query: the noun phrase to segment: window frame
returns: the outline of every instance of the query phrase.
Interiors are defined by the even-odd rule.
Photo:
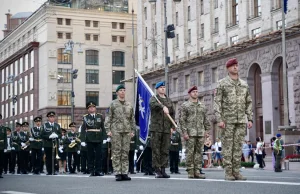
[[[86,84],[99,84],[99,70],[95,69],[86,69]],[[93,79],[91,78],[96,78],[94,82],[92,81]]]
[[[99,65],[99,51],[97,50],[86,50],[85,53],[85,61],[86,65]]]
[[[112,84],[117,85],[117,84],[121,84],[121,81],[125,79],[125,71],[119,71],[113,70],[112,73]],[[118,75],[120,76],[120,78],[118,81],[116,77],[115,77],[117,72],[119,73],[123,73],[123,78],[122,80],[122,75]]]
[[[123,67],[125,67],[125,52],[119,51],[113,51],[112,54],[112,66]],[[120,61],[119,65],[117,62],[119,62]],[[117,55],[121,54],[120,55],[120,56]]]

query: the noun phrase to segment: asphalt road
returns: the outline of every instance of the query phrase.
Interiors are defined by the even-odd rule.
[[[32,193],[39,194],[60,194],[64,193],[79,194],[97,194],[101,193],[120,194],[172,194],[176,193],[185,194],[203,193],[208,194],[256,194],[260,193],[275,194],[296,194],[300,193],[300,171],[285,171],[282,173],[277,173],[267,170],[262,170],[246,169],[241,173],[249,179],[246,181],[233,181],[235,182],[224,181],[224,174],[223,170],[205,170],[207,179],[203,180],[187,179],[187,173],[182,169],[180,175],[171,175],[171,179],[155,179],[154,176],[145,176],[141,173],[134,175],[130,175],[133,179],[130,181],[115,182],[114,176],[94,177],[90,177],[81,174],[73,175],[60,175],[54,176],[38,175],[4,175],[4,179],[0,179],[0,193],[13,194],[28,194]]]

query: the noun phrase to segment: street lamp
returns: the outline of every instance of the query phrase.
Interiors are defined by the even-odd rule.
[[[166,39],[170,39],[175,37],[175,33],[174,32],[175,28],[173,24],[169,25],[167,23],[167,0],[164,0],[164,23],[165,41],[165,78],[166,94],[169,95],[169,87],[168,72],[169,70],[168,65],[170,62],[170,58],[168,55],[168,40]],[[156,3],[156,0],[148,0],[150,4],[151,3]],[[182,1],[180,0],[172,0],[176,3],[180,3]]]
[[[73,66],[73,49],[75,44],[79,45],[78,53],[81,54],[83,53],[83,51],[81,47],[81,43],[74,42],[71,40],[70,40],[66,43],[65,44],[65,48],[63,52],[65,54],[70,54],[72,58],[71,59],[72,70],[71,73],[71,119],[73,123],[74,121],[74,100],[75,96],[74,89],[74,79],[76,79],[78,75],[78,69],[74,69]]]
[[[15,104],[17,101],[17,95],[15,95],[15,84],[14,84],[16,76],[14,75],[9,75],[7,78],[6,82],[5,82],[7,85],[12,84],[12,94],[11,98],[13,103],[12,106],[12,117],[13,123],[15,119]],[[14,123],[12,125],[12,129],[14,132],[15,125],[14,127]]]

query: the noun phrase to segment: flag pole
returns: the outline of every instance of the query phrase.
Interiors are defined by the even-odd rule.
[[[158,103],[162,104],[159,99],[158,99],[154,93],[142,77],[136,69],[135,68],[135,72],[137,75],[141,80],[150,92],[152,96],[156,99]],[[174,120],[173,119],[169,114],[166,114],[169,119],[176,128],[178,127]]]

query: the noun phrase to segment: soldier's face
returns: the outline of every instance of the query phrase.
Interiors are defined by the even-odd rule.
[[[238,74],[238,64],[235,64],[231,66],[227,68],[227,69],[229,73],[234,75]]]
[[[48,119],[49,122],[53,123],[55,121],[55,117],[53,116],[49,116]]]
[[[20,131],[20,126],[16,126],[16,131]]]
[[[41,121],[37,121],[36,123],[35,121],[36,126],[40,127],[41,125]]]
[[[71,127],[71,129],[74,133],[76,130],[76,128],[75,127]]]
[[[190,92],[190,97],[193,99],[197,99],[198,97],[198,90],[194,90]]]
[[[7,130],[6,132],[8,136],[11,134],[11,131]]]
[[[125,99],[123,98],[125,98],[125,94],[126,90],[125,89],[122,89],[118,90],[117,94],[119,98]]]
[[[165,94],[165,90],[166,90],[165,86],[161,86],[158,88],[157,89],[158,94]]]

